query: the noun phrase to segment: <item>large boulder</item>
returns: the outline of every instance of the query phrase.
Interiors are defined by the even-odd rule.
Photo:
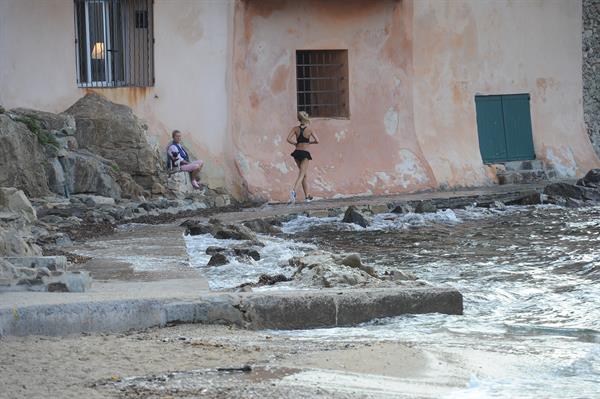
[[[27,223],[34,223],[37,219],[36,211],[29,200],[22,191],[12,187],[0,187],[0,208],[16,214],[25,219]]]
[[[74,117],[77,125],[76,137],[80,148],[84,148],[103,157],[116,162],[120,170],[130,174],[136,182],[149,191],[153,184],[158,181],[158,174],[162,167],[162,163],[157,146],[151,145],[147,132],[147,127],[137,118],[129,107],[111,102],[101,95],[94,93],[89,93],[64,112]]]
[[[69,193],[73,194],[86,193],[119,199],[121,198],[121,188],[117,182],[114,163],[100,157],[85,150],[68,151],[61,160],[66,177]]]
[[[41,129],[46,130],[47,132],[56,136],[73,136],[76,131],[76,123],[73,116],[66,114],[59,114],[24,108],[18,108],[10,110],[10,112],[16,115],[34,119],[39,121]]]
[[[40,256],[42,253],[41,249],[33,242],[33,238],[27,234],[28,232],[10,227],[4,227],[0,226],[0,257],[13,256]]]
[[[586,175],[582,178],[577,181],[577,185],[579,186],[583,186],[598,189],[600,189],[600,169],[593,169],[589,171],[588,171]]]
[[[545,187],[544,194],[555,198],[557,197],[568,198],[581,201],[589,201],[600,202],[600,190],[593,188],[559,182],[560,183],[553,183]]]
[[[0,186],[6,186],[15,187],[22,190],[30,197],[44,196],[49,193],[45,166],[47,162],[44,147],[38,140],[37,136],[29,130],[25,123],[14,120],[7,114],[0,114],[0,166]]]

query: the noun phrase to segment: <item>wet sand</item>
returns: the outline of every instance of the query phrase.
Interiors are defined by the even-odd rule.
[[[262,332],[254,332],[219,326],[182,325],[128,334],[75,336],[59,338],[39,337],[5,337],[0,339],[0,398],[183,398],[190,397],[223,398],[331,397],[335,398],[390,397],[413,397],[434,398],[464,388],[472,374],[501,376],[510,370],[502,365],[512,363],[500,356],[496,359],[489,358],[490,354],[473,351],[448,351],[443,353],[406,343],[396,342],[332,342],[317,340],[297,340]],[[215,369],[241,367],[247,364],[253,368],[250,372],[223,372]],[[131,377],[145,377],[137,380],[127,380]]]

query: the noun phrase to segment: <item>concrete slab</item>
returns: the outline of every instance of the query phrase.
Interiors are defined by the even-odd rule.
[[[89,272],[95,281],[158,281],[187,278],[196,279],[203,279],[202,274],[196,269],[191,267],[183,235],[184,229],[176,224],[166,224],[164,225],[146,225],[122,226],[114,234],[86,241],[64,250],[79,255],[90,257],[89,261],[83,264],[71,266],[69,270],[84,270]]]
[[[84,333],[123,332],[176,323],[227,324],[249,329],[298,329],[322,327],[349,326],[376,318],[389,317],[410,313],[430,313],[463,314],[462,295],[454,289],[438,288],[393,288],[395,289],[315,290],[251,293],[207,293],[191,298],[136,298],[132,296],[120,299],[104,295],[102,299],[86,297],[77,302],[77,296],[61,303],[46,304],[8,303],[3,301],[0,310],[0,335],[47,335],[51,336]]]

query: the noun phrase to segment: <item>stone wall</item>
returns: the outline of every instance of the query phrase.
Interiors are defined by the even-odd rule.
[[[600,156],[600,0],[583,0],[583,89],[584,119],[596,153]]]

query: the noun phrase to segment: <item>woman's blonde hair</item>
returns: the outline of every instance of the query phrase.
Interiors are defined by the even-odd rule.
[[[310,119],[308,113],[304,111],[299,111],[298,114],[298,121],[303,124],[308,124],[310,123]]]

